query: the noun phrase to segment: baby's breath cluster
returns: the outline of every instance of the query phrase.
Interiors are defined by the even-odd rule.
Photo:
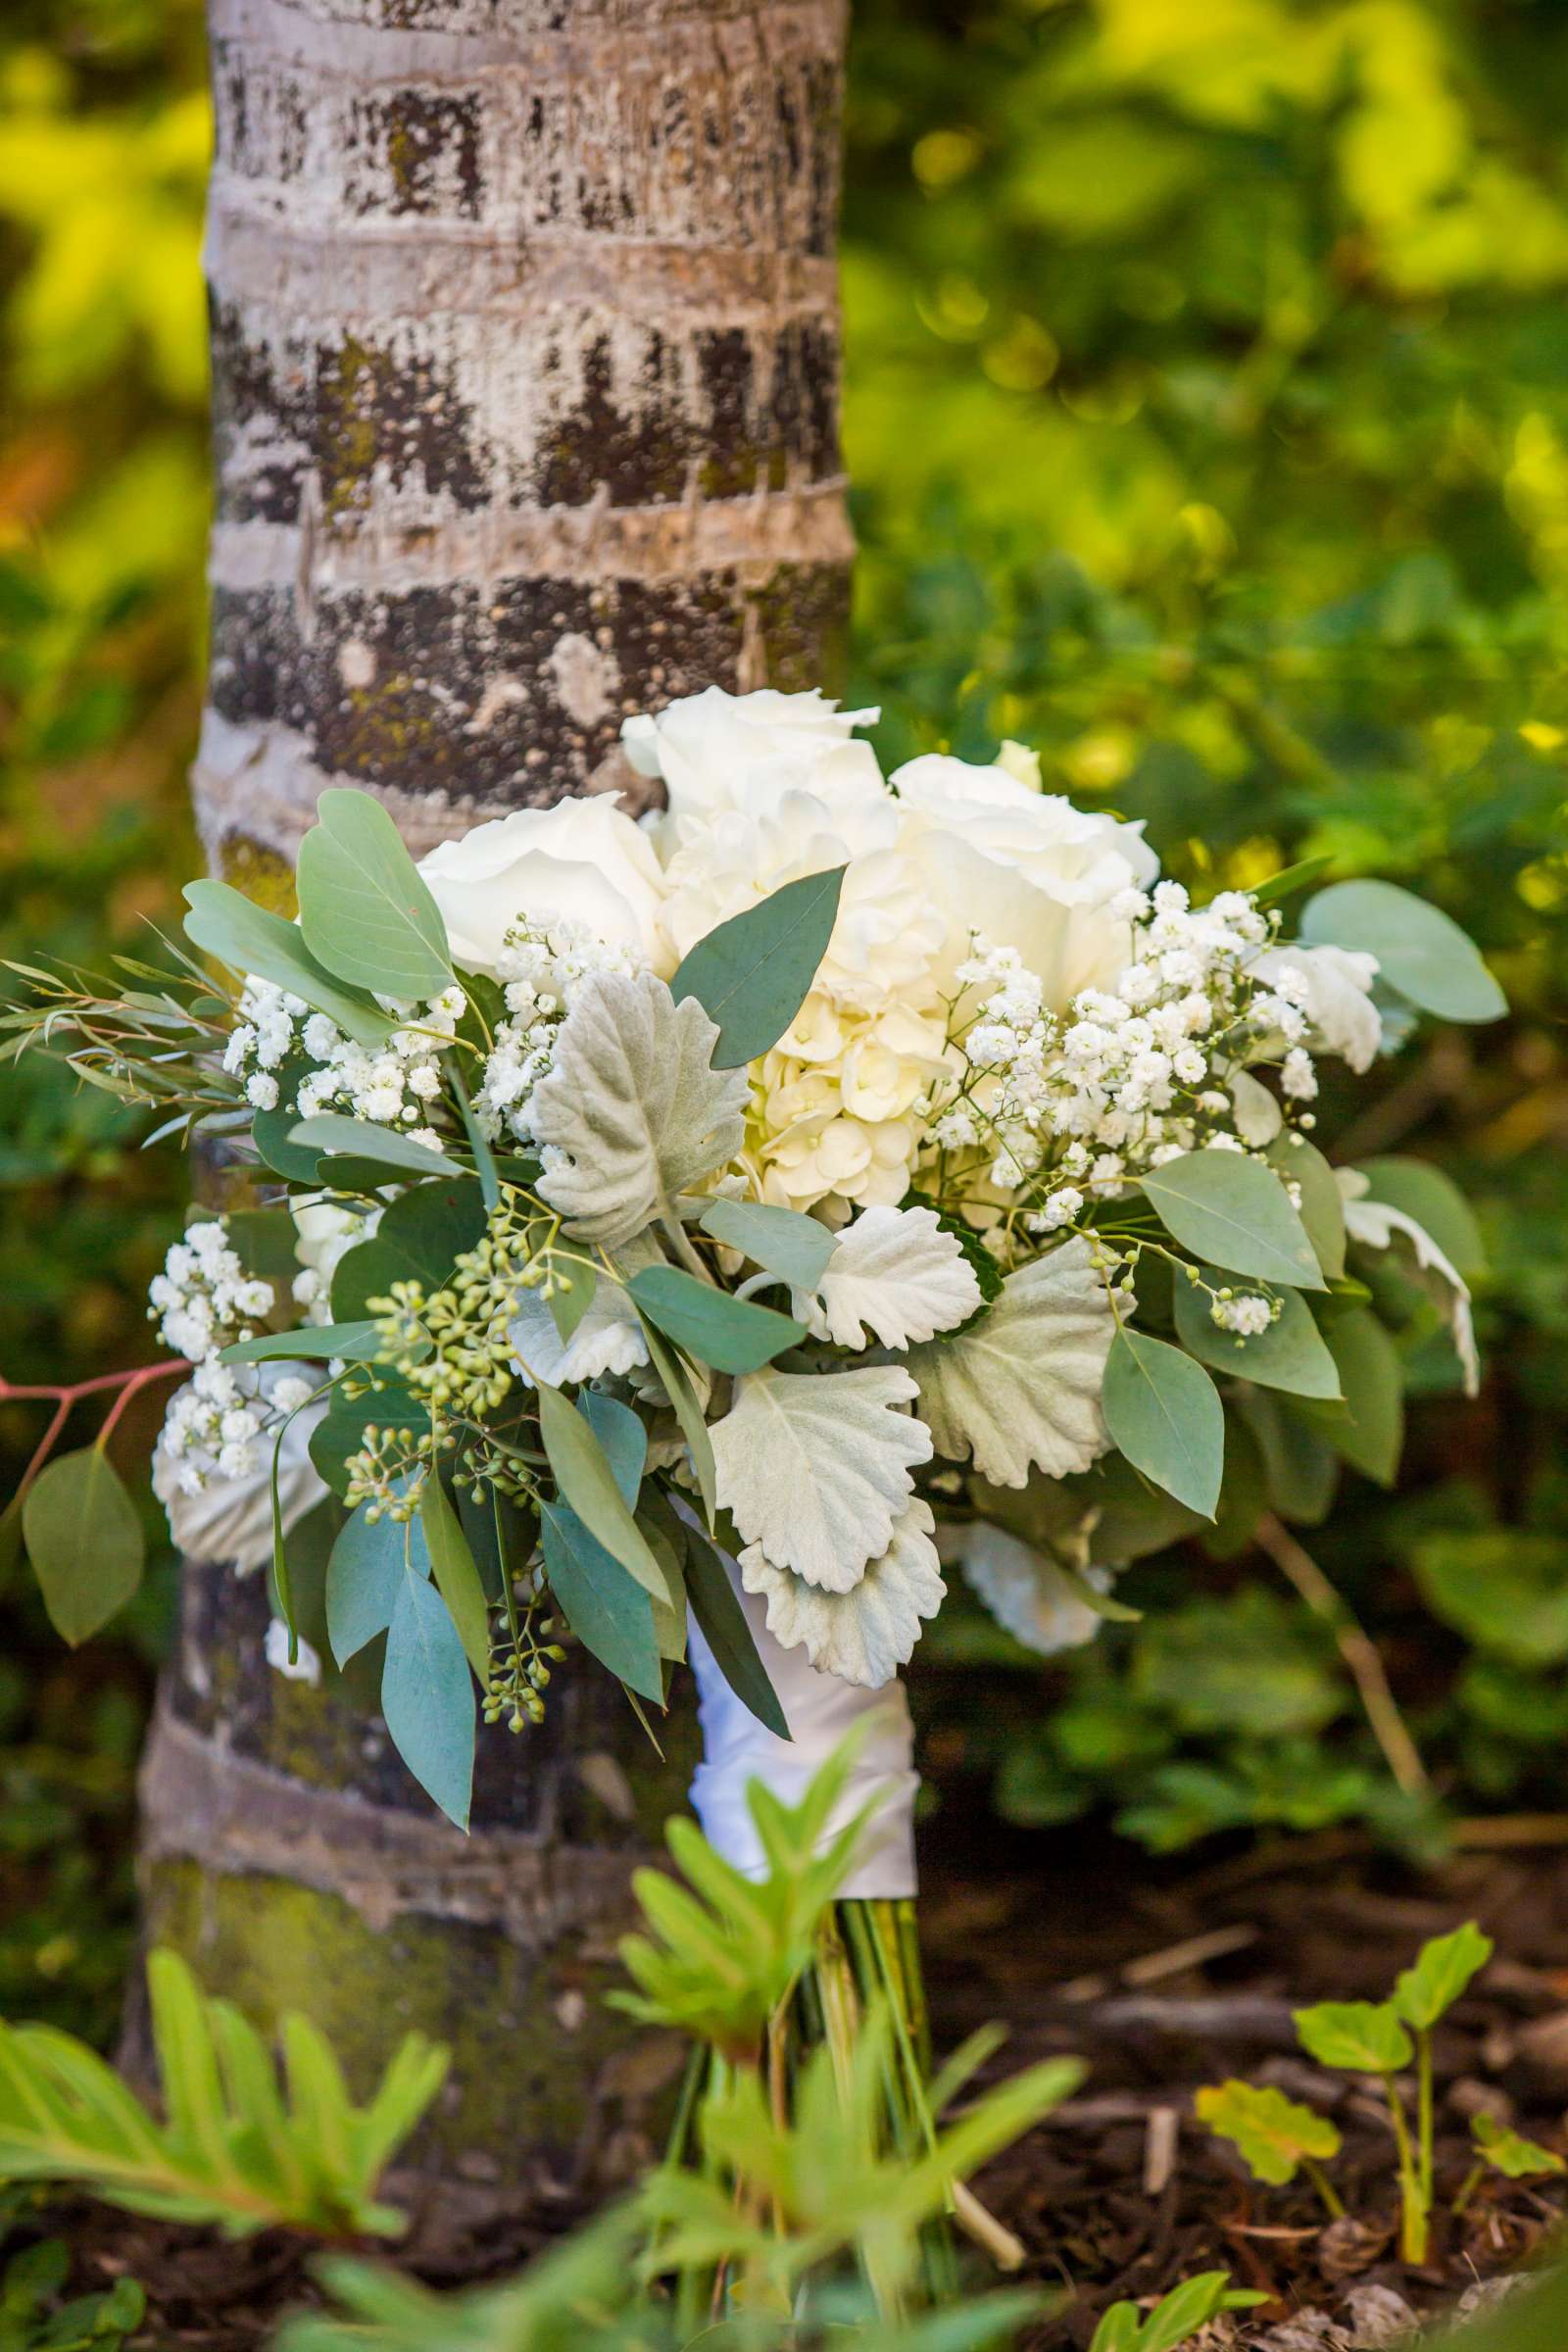
[[[1129,926],[1133,954],[1112,988],[1082,990],[1060,1016],[1048,1009],[1042,980],[1013,949],[975,938],[973,955],[958,968],[953,1026],[958,1074],[932,1105],[931,1136],[947,1172],[1030,1201],[1024,1221],[1038,1235],[1071,1225],[1092,1200],[1112,1197],[1163,1162],[1195,1149],[1250,1150],[1240,1130],[1233,1082],[1251,1062],[1281,1061],[1284,1094],[1304,1101],[1317,1086],[1305,1046],[1307,981],[1288,965],[1265,976],[1258,963],[1273,939],[1274,921],[1244,893],[1228,892],[1195,910],[1182,885],[1162,881],[1152,894],[1128,889],[1113,909]]]
[[[182,1494],[196,1494],[216,1477],[232,1481],[249,1475],[258,1464],[262,1434],[309,1398],[310,1383],[283,1369],[265,1379],[252,1369],[227,1367],[218,1360],[224,1348],[254,1335],[255,1325],[271,1311],[275,1299],[271,1284],[247,1274],[220,1219],[193,1223],[167,1253],[165,1267],[149,1287],[149,1314],[159,1318],[159,1336],[172,1350],[192,1360],[193,1377],[170,1401],[161,1441]]]
[[[451,1046],[467,1001],[463,988],[454,985],[421,1009],[398,1006],[410,1025],[393,1033],[384,1046],[370,1049],[344,1035],[328,1017],[269,981],[247,978],[240,1000],[240,1017],[222,1057],[225,1070],[243,1081],[247,1101],[255,1109],[293,1108],[304,1119],[329,1110],[404,1129],[431,1149],[442,1149],[442,1138],[430,1121],[443,1085],[440,1057]],[[312,1064],[293,1089],[293,1102],[283,1102],[283,1065],[302,1056]]]
[[[558,918],[547,929],[518,925],[509,933],[496,964],[506,1005],[506,1017],[498,1026],[474,1106],[481,1125],[492,1142],[507,1133],[525,1143],[533,1136],[527,1111],[534,1087],[550,1066],[556,1035],[580,982],[590,973],[604,970],[634,971],[646,960],[625,945],[600,941],[581,923]]]

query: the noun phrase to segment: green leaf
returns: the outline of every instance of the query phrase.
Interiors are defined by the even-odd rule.
[[[1333,1168],[1318,1150],[1293,1130],[1285,1130],[1268,1146],[1265,1156],[1283,1178],[1298,1187],[1301,1195],[1298,1213],[1323,1272],[1332,1284],[1345,1274],[1347,1238],[1343,1200]]]
[[[1155,1484],[1206,1519],[1214,1518],[1222,1479],[1224,1451],[1224,1415],[1219,1396],[1206,1372],[1180,1349],[1124,1327],[1117,1332],[1106,1360],[1102,1403],[1108,1433],[1123,1455]]]
[[[133,1595],[141,1583],[144,1546],[140,1521],[130,1496],[103,1449],[95,1446],[56,1456],[47,1462],[27,1492],[22,1514],[24,1537],[52,1625],[70,1646],[78,1646],[110,1620]]]
[[[238,1255],[247,1274],[276,1284],[289,1285],[300,1269],[296,1247],[298,1229],[287,1206],[226,1211],[222,1219],[226,1240]]]
[[[1299,1408],[1345,1460],[1379,1484],[1392,1487],[1396,1476],[1403,1441],[1403,1383],[1398,1351],[1373,1310],[1356,1304],[1336,1316],[1325,1337],[1338,1370],[1345,1411],[1306,1402]]]
[[[1492,1958],[1494,1945],[1472,1921],[1450,1933],[1426,1942],[1412,1967],[1399,1973],[1391,2003],[1403,2022],[1419,2031],[1430,2031]]]
[[[1562,2155],[1525,2137],[1483,2111],[1472,2118],[1471,2128],[1474,2146],[1487,2162],[1508,2179],[1525,2179],[1546,2175],[1562,2175],[1568,2168]]]
[[[488,1215],[500,1205],[501,1184],[496,1161],[490,1143],[483,1132],[469,1096],[461,1065],[455,1054],[448,1054],[444,1058],[445,1069],[458,1102],[459,1110],[472,1156],[485,1209]]]
[[[188,907],[183,929],[194,944],[237,973],[269,980],[329,1017],[345,1035],[371,1049],[385,1044],[396,1024],[367,996],[341,986],[339,977],[313,954],[298,925],[258,906],[228,885],[210,879],[186,884],[183,894]]]
[[[1326,1440],[1271,1395],[1254,1389],[1241,1396],[1238,1405],[1262,1453],[1270,1507],[1283,1519],[1298,1525],[1320,1525],[1331,1509],[1340,1475],[1338,1458]]]
[[[464,1646],[444,1600],[431,1583],[412,1568],[405,1571],[388,1631],[381,1690],[382,1711],[390,1738],[413,1776],[442,1811],[461,1829],[467,1830],[475,1744],[474,1692]]]
[[[1189,1152],[1145,1175],[1140,1187],[1171,1236],[1199,1258],[1240,1274],[1290,1287],[1320,1289],[1327,1287],[1316,1254],[1279,1178],[1268,1167],[1238,1152],[1206,1150]]]
[[[1214,1325],[1207,1295],[1178,1275],[1173,1291],[1176,1332],[1187,1350],[1208,1366],[1238,1378],[1297,1395],[1338,1400],[1341,1395],[1337,1367],[1305,1301],[1298,1293],[1288,1289],[1279,1294],[1279,1317],[1265,1332],[1245,1338]],[[1216,1288],[1225,1287],[1230,1279],[1216,1269],[1204,1268],[1202,1276]]]
[[[838,1246],[838,1236],[816,1219],[789,1209],[743,1200],[716,1199],[708,1204],[700,1220],[703,1230],[793,1287],[806,1291],[814,1291]]]
[[[718,1371],[740,1376],[757,1370],[808,1337],[806,1326],[776,1311],[737,1298],[675,1267],[656,1266],[635,1273],[626,1285],[642,1315],[653,1321],[689,1355]]]
[[[663,1702],[663,1680],[651,1597],[614,1556],[597,1542],[574,1511],[560,1502],[541,1503],[542,1545],[551,1591],[576,1637],[622,1682],[658,1705]]]
[[[290,1128],[287,1141],[297,1148],[313,1151],[320,1157],[341,1153],[379,1166],[451,1180],[455,1173],[451,1159],[395,1129],[327,1112],[297,1123]],[[330,1164],[321,1171],[324,1180],[331,1182]]]
[[[693,1526],[687,1552],[686,1581],[692,1612],[728,1686],[760,1723],[782,1740],[792,1740],[788,1722],[762,1663],[746,1617],[722,1558],[703,1531]]]
[[[1236,2146],[1255,2179],[1270,2185],[1284,2186],[1296,2178],[1304,2157],[1321,2162],[1335,2157],[1342,2145],[1341,2134],[1330,2120],[1292,2100],[1278,2089],[1232,2079],[1221,2085],[1200,2088],[1193,2102],[1199,2121]]]
[[[439,1473],[432,1469],[420,1490],[420,1516],[436,1586],[446,1603],[474,1672],[482,1687],[488,1674],[491,1647],[489,1611],[475,1561]]]
[[[311,1460],[328,1487],[341,1497],[347,1490],[347,1461],[362,1449],[368,1428],[419,1431],[428,1427],[428,1404],[421,1398],[416,1398],[402,1381],[376,1370],[375,1385],[357,1397],[348,1398],[340,1388],[333,1393],[327,1412],[311,1433],[309,1444]]]
[[[668,1604],[673,1604],[662,1572],[616,1482],[612,1466],[588,1421],[560,1392],[542,1387],[536,1394],[543,1444],[563,1500],[577,1514],[587,1529],[650,1594]]]
[[[1137,2344],[1137,2352],[1173,2352],[1223,2310],[1254,2308],[1271,2300],[1269,2295],[1259,2290],[1229,2291],[1229,2272],[1212,2272],[1196,2275],[1169,2291],[1149,2317]]]
[[[1363,879],[1335,884],[1313,897],[1301,910],[1299,929],[1302,940],[1371,953],[1378,958],[1381,978],[1416,1005],[1444,1019],[1466,1023],[1491,1022],[1507,1012],[1507,1000],[1465,932],[1443,911],[1404,890],[1383,881]]]
[[[716,1513],[716,1465],[704,1409],[678,1353],[668,1347],[649,1318],[639,1316],[653,1366],[665,1391],[688,1448],[710,1527]]]
[[[453,971],[444,923],[433,897],[417,871],[385,808],[367,793],[330,788],[318,796],[317,824],[301,842],[298,862],[300,924],[312,956],[339,978],[383,996],[417,1004],[439,995],[452,981]]]
[[[1279,904],[1328,869],[1333,862],[1333,854],[1320,853],[1297,861],[1269,877],[1250,893],[1257,906],[1265,907]]]
[[[306,1326],[280,1333],[268,1333],[234,1344],[220,1352],[220,1361],[225,1364],[242,1364],[277,1359],[323,1361],[337,1356],[365,1363],[375,1360],[380,1348],[376,1322],[366,1320],[353,1323]]]
[[[1364,2002],[1324,2003],[1294,2013],[1298,2038],[1306,2052],[1324,2066],[1365,2075],[1386,2076],[1396,2074],[1409,2064],[1414,2051],[1408,2033],[1392,2003],[1375,2004]]]
[[[1435,1614],[1491,1655],[1529,1667],[1553,1667],[1568,1657],[1568,1541],[1547,1532],[1512,1527],[1469,1530],[1440,1528],[1420,1537],[1411,1546],[1411,1560],[1422,1594]]]
[[[458,1257],[475,1247],[484,1233],[486,1218],[479,1184],[455,1173],[444,1180],[413,1185],[386,1205],[374,1235],[346,1252],[332,1275],[331,1309],[339,1321],[365,1317],[371,1298],[386,1298],[397,1281],[416,1281],[430,1296],[446,1285]]]
[[[682,961],[669,985],[676,1002],[695,996],[720,1032],[711,1055],[714,1069],[744,1066],[767,1052],[789,1027],[808,992],[832,936],[846,867],[840,866],[787,884],[753,908],[721,924],[695,945]]]
[[[370,1504],[362,1502],[347,1521],[333,1545],[325,1585],[326,1623],[331,1653],[340,1668],[379,1634],[389,1629],[406,1572],[429,1575],[430,1561],[422,1527],[417,1520],[401,1522],[384,1515],[372,1522],[367,1517]]]
[[[316,1185],[319,1179],[319,1153],[291,1144],[288,1139],[299,1118],[296,1102],[300,1082],[313,1066],[304,1056],[292,1056],[275,1072],[279,1090],[277,1105],[270,1111],[256,1110],[251,1117],[251,1144],[263,1162],[292,1185]]]
[[[578,1406],[603,1448],[617,1488],[628,1509],[635,1510],[639,1499],[647,1453],[647,1431],[634,1409],[611,1396],[589,1390],[578,1396]]]

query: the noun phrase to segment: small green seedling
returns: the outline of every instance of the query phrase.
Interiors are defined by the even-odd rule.
[[[1425,2262],[1433,2198],[1434,2110],[1432,2030],[1492,1956],[1493,1942],[1471,1922],[1427,1943],[1385,2002],[1323,2003],[1295,2013],[1298,2035],[1305,2052],[1324,2067],[1377,2080],[1382,2084],[1396,2140],[1401,2200],[1401,2255],[1411,2265]],[[1301,2171],[1313,2180],[1332,2214],[1343,2210],[1328,2181],[1314,2169],[1339,2150],[1339,2135],[1328,2120],[1268,2090],[1233,2082],[1199,2094],[1199,2118],[1237,2146],[1256,2179],[1281,2186]],[[1417,2073],[1414,2130],[1396,2078],[1414,2063]]]
[[[1198,2119],[1218,2135],[1229,2139],[1238,2149],[1254,2178],[1270,2185],[1287,2185],[1301,2173],[1311,2181],[1331,2218],[1342,2218],[1345,2208],[1322,2166],[1341,2151],[1342,2137],[1333,2123],[1314,2110],[1289,2099],[1278,2089],[1236,2080],[1199,2090],[1194,2104]]]
[[[1452,2204],[1455,2217],[1464,2213],[1489,2169],[1512,2180],[1568,2173],[1568,2164],[1562,2156],[1527,2138],[1483,2112],[1472,2119],[1471,2132],[1478,2158]]]
[[[1230,2288],[1230,2273],[1219,2271],[1194,2276],[1166,2294],[1153,2310],[1144,2314],[1133,2301],[1118,2301],[1103,2313],[1092,2341],[1091,2352],[1173,2352],[1222,2311],[1250,2309],[1270,2299],[1264,2293]]]

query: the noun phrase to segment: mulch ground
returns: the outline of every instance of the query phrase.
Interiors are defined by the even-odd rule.
[[[1568,1851],[1548,1844],[1462,1855],[1438,1881],[1410,1878],[1391,1863],[1299,1845],[1203,1868],[1152,1865],[1110,1840],[999,1840],[993,1853],[949,1852],[936,1823],[921,1911],[938,2049],[994,2018],[1010,2029],[992,2073],[1071,2052],[1089,2067],[1081,2090],[975,2183],[985,2203],[1028,2247],[1026,2275],[1074,2293],[1031,2337],[1030,2352],[1081,2352],[1108,2301],[1153,2297],[1193,2272],[1222,2268],[1271,2300],[1244,2322],[1220,2322],[1203,2342],[1274,2352],[1348,2352],[1396,2342],[1416,2316],[1443,2310],[1527,2260],[1560,2225],[1565,2201],[1558,2184],[1489,2183],[1459,2225],[1441,2206],[1469,2170],[1469,2118],[1482,2106],[1551,2146],[1568,2146]],[[1290,2012],[1321,1998],[1380,1998],[1425,1938],[1474,1917],[1497,1942],[1497,1958],[1437,2034],[1440,2199],[1429,2263],[1414,2272],[1397,2259],[1393,2137],[1380,2102],[1352,2081],[1323,2073],[1300,2056]],[[150,2342],[201,2352],[246,2352],[265,2341],[284,2310],[310,2297],[306,2247],[276,2233],[241,2245],[86,2208],[53,2217],[73,2243],[76,2293],[129,2271],[149,2289]],[[1328,2226],[1308,2188],[1263,2189],[1193,2121],[1194,2090],[1236,2074],[1331,2112],[1346,2143],[1332,2170],[1350,2218]],[[477,2267],[501,2276],[578,2216],[564,2204],[489,2232]],[[476,2251],[425,2247],[416,2267],[440,2283],[475,2271]]]

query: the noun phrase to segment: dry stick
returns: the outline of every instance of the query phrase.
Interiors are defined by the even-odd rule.
[[[1309,1607],[1331,1627],[1341,1654],[1355,1683],[1367,1719],[1398,1787],[1407,1794],[1425,1793],[1430,1788],[1429,1776],[1398,1710],[1378,1649],[1314,1559],[1276,1517],[1264,1513],[1255,1530],[1256,1540]]]

